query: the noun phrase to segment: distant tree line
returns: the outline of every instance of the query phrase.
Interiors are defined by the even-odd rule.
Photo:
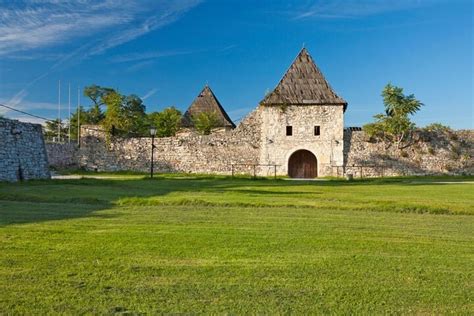
[[[157,137],[166,137],[175,136],[180,129],[182,113],[173,106],[166,108],[160,112],[156,112],[146,113],[146,107],[142,99],[135,94],[127,95],[123,95],[116,90],[111,88],[99,86],[94,84],[84,88],[83,94],[90,100],[90,105],[86,107],[81,106],[71,114],[70,121],[71,139],[77,139],[78,135],[78,125],[95,125],[99,126],[109,134],[113,136],[132,137],[149,136],[149,127],[154,126],[157,130]],[[219,123],[216,113],[202,113],[192,117],[193,122],[197,131],[201,134],[205,135],[209,134]],[[68,139],[69,126],[62,121],[57,120],[47,121],[45,129],[45,137],[49,139],[57,138],[58,134],[58,124],[62,141]]]

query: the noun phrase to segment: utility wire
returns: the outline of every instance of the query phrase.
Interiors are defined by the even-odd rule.
[[[10,110],[14,111],[31,116],[37,118],[47,121],[49,121],[53,122],[55,121],[44,117],[43,117],[36,115],[20,110],[14,108],[0,103],[0,106],[4,107]]]

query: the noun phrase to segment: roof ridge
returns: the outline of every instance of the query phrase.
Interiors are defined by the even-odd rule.
[[[207,83],[193,101],[184,114],[182,118],[182,126],[188,127],[192,127],[194,125],[192,121],[192,116],[203,112],[216,111],[221,125],[221,127],[229,126],[233,128],[235,127],[235,125],[221,104],[208,84]]]
[[[266,95],[260,103],[262,105],[295,104],[294,105],[302,104],[337,105],[344,105],[344,110],[348,103],[336,94],[329,83],[324,76],[322,72],[316,64],[306,48],[303,47],[288,68],[272,92]]]

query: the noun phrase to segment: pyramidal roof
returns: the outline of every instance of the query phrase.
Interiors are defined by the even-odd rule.
[[[348,103],[336,94],[324,77],[320,70],[316,65],[306,49],[303,48],[278,84],[276,88],[261,101],[260,105],[279,105],[283,104],[290,105],[344,105],[344,111]]]
[[[206,85],[189,107],[183,116],[182,120],[181,125],[185,127],[192,127],[193,125],[192,118],[193,116],[203,112],[212,112],[216,113],[220,123],[218,127],[230,127],[234,128],[235,125],[230,118],[208,85]]]

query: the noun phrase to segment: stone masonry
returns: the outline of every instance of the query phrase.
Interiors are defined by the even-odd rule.
[[[35,179],[45,179],[50,178],[47,156],[42,131],[41,125],[37,124],[24,123],[19,121],[0,118],[0,181],[13,181]]]
[[[363,132],[344,128],[344,114],[347,108],[347,102],[336,94],[305,48],[303,48],[278,84],[236,128],[201,136],[189,129],[173,137],[155,139],[155,171],[160,172],[211,173],[216,174],[244,173],[265,176],[279,175],[308,178],[327,176],[344,176],[350,174],[356,177],[438,174],[474,174],[474,131],[452,131],[433,133],[420,130],[416,132],[410,146],[403,148],[369,139]],[[99,126],[81,126],[81,146],[74,155],[67,149],[50,148],[49,153],[51,163],[59,164],[67,162],[88,170],[107,171],[129,170],[148,171],[150,167],[151,153],[151,138],[120,138],[112,137],[101,131]],[[233,128],[232,123],[210,88],[206,87],[190,108],[199,111],[203,109],[217,109]]]

